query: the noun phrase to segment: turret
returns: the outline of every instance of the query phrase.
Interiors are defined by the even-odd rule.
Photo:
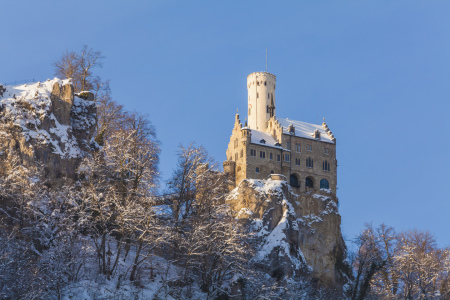
[[[251,130],[248,125],[246,119],[244,127],[241,130],[241,142],[245,145],[249,145],[251,141]]]
[[[259,130],[266,130],[267,122],[271,116],[275,116],[275,106],[276,102],[275,98],[276,76],[267,72],[257,72],[250,74],[247,78],[248,100],[248,114],[249,128]]]

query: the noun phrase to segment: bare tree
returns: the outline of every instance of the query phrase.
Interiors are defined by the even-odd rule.
[[[197,148],[193,142],[187,148],[182,145],[179,145],[178,158],[177,166],[173,173],[172,178],[167,183],[169,191],[175,195],[174,209],[173,210],[175,220],[184,219],[190,214],[192,205],[196,197],[196,187],[199,167],[208,164],[208,168],[202,172],[209,171],[209,168],[213,165],[212,161],[208,156],[208,152],[201,146]]]
[[[66,50],[61,56],[60,59],[53,64],[55,71],[54,75],[60,78],[68,78],[66,79],[72,78],[74,81],[79,75],[80,70],[79,59],[79,55],[73,51]]]
[[[86,45],[84,45],[79,53],[67,50],[63,53],[59,60],[54,63],[53,65],[55,69],[55,76],[68,79],[71,78],[74,86],[75,92],[79,92],[89,90],[106,90],[108,86],[107,82],[102,82],[100,77],[94,75],[93,71],[97,68],[102,68],[104,56],[99,51],[95,51]]]
[[[351,299],[365,299],[366,295],[369,293],[371,285],[371,281],[375,274],[384,267],[385,263],[379,245],[379,240],[371,224],[366,224],[364,229],[360,235],[356,238],[355,243],[358,247],[357,251],[354,255],[353,265],[355,269],[355,278],[352,289],[351,295]]]
[[[396,271],[403,284],[401,294],[404,299],[428,299],[434,297],[439,290],[439,286],[443,279],[447,278],[450,271],[449,251],[445,249],[444,250],[438,249],[434,237],[428,232],[414,230],[401,233],[398,238],[399,244],[398,253],[394,256],[396,267]]]

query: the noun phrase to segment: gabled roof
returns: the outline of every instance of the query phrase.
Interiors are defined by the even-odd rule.
[[[288,130],[289,125],[292,124],[295,128],[295,132],[294,136],[296,136],[313,140],[318,140],[330,143],[334,143],[332,139],[325,130],[322,125],[311,124],[305,122],[288,119],[281,118],[277,118],[278,121],[283,128],[283,134],[292,134]],[[319,130],[320,134],[320,139],[315,139],[313,135],[315,130]],[[253,134],[253,129],[252,132]]]

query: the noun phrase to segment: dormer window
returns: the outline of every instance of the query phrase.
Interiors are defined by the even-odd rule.
[[[281,145],[281,144],[277,142],[278,143],[273,144],[276,146],[280,147]]]
[[[313,134],[314,139],[320,139],[321,138],[320,135],[320,131],[317,129],[316,129]]]
[[[260,142],[261,144],[265,144],[266,143],[265,139],[261,139]]]
[[[293,124],[290,124],[288,128],[288,132],[291,134],[295,134],[295,126],[294,128]]]

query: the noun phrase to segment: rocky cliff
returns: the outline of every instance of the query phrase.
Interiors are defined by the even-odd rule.
[[[341,219],[338,210],[336,197],[328,190],[321,190],[300,195],[294,194],[286,181],[278,180],[259,180],[245,179],[230,194],[227,201],[230,203],[238,218],[243,219],[247,222],[256,237],[255,251],[256,249],[255,261],[258,267],[274,277],[281,278],[285,276],[309,275],[317,279],[320,285],[331,288],[340,288],[346,281],[346,264],[343,260],[346,249],[340,230]]]
[[[67,179],[74,179],[76,175],[76,169],[82,158],[91,151],[91,140],[95,131],[96,121],[96,107],[92,93],[86,92],[75,94],[73,86],[69,80],[60,80],[56,78],[42,83],[25,84],[18,86],[0,86],[0,172],[10,170],[16,164],[31,168],[42,168],[42,174],[48,184],[57,186],[63,183]]]

